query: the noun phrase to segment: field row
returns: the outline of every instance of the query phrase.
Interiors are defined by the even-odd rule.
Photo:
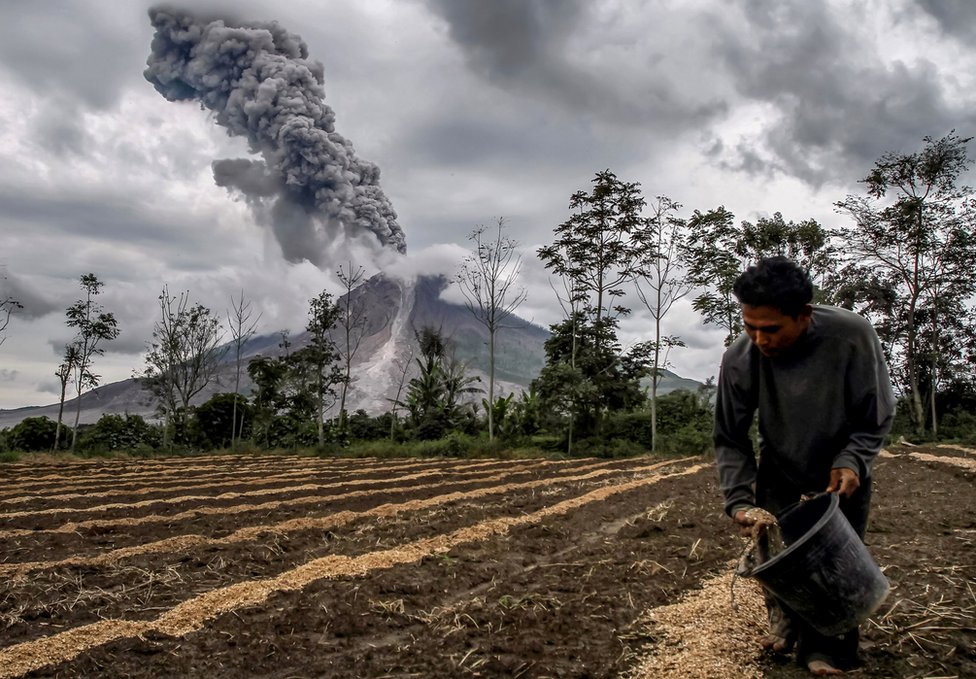
[[[681,663],[726,669],[730,658],[764,677],[792,677],[757,655],[741,661],[722,641],[724,625],[686,616],[741,616],[740,634],[757,633],[754,582],[738,583],[751,603],[737,612],[716,599],[743,544],[723,514],[713,466],[707,459],[523,461],[341,461],[271,458],[253,468],[226,458],[168,468],[155,495],[152,480],[137,476],[129,488],[112,488],[110,470],[100,465],[93,493],[118,492],[110,497],[34,498],[6,505],[0,568],[0,677],[127,677],[348,676],[354,666],[356,676],[629,676],[645,678],[692,676]],[[920,488],[931,498],[971,497],[974,483],[967,452],[929,449],[886,451],[876,467],[876,508],[868,543],[893,584],[893,608],[879,613],[879,624],[899,624],[925,643],[942,644],[940,654],[911,658],[932,675],[964,675],[973,624],[965,605],[974,566],[963,558],[976,536],[972,513],[944,511],[939,530],[920,535],[904,532]],[[958,626],[929,631],[924,610],[942,610],[959,601]],[[883,660],[905,652],[897,631],[883,636],[873,627],[875,654]],[[33,482],[25,469],[17,477],[26,487]],[[903,677],[904,666],[888,672]],[[126,464],[126,474],[142,473]]]

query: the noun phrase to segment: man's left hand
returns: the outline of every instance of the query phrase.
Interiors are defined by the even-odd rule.
[[[831,471],[830,482],[826,490],[827,493],[836,492],[842,497],[848,498],[860,487],[859,477],[857,473],[851,469],[847,468],[833,468]]]

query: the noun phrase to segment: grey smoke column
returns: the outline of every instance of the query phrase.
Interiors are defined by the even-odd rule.
[[[274,22],[239,23],[224,19],[209,19],[171,8],[155,7],[148,11],[155,33],[144,76],[169,101],[196,100],[215,113],[216,121],[234,135],[245,135],[253,152],[262,154],[263,160],[219,160],[212,163],[216,183],[242,192],[260,220],[271,226],[286,258],[292,262],[306,259],[318,265],[324,265],[327,247],[343,230],[351,237],[368,230],[384,245],[405,253],[405,240],[392,205],[379,186],[379,167],[356,156],[352,144],[334,130],[334,112],[324,102],[323,65],[309,58],[306,43]]]

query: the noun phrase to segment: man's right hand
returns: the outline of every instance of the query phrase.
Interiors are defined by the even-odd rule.
[[[760,530],[764,526],[776,525],[776,519],[771,513],[763,509],[756,507],[739,510],[734,514],[733,519],[739,528],[740,536],[751,538],[756,538]]]

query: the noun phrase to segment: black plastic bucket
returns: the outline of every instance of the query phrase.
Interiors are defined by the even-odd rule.
[[[792,506],[777,517],[786,549],[754,569],[749,573],[823,635],[838,635],[855,628],[877,610],[888,594],[889,583],[841,511],[837,494],[830,492]]]

